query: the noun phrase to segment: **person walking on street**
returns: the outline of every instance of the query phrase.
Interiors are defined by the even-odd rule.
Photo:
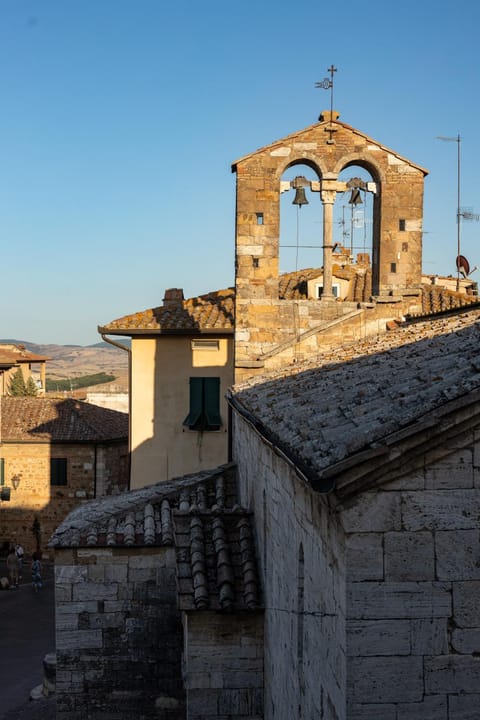
[[[32,557],[32,564],[31,568],[32,572],[32,584],[35,591],[36,592],[42,588],[41,565],[40,557],[38,552],[35,552]]]
[[[23,563],[24,555],[24,549],[20,543],[15,544],[15,550],[18,561],[19,571],[19,577],[21,580],[22,576]]]
[[[19,567],[17,555],[14,547],[11,547],[7,556],[6,562],[9,575],[10,583],[11,588],[18,588],[19,582]]]

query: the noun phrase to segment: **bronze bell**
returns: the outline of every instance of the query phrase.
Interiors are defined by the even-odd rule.
[[[309,204],[309,202],[307,198],[306,199],[306,195],[304,187],[297,187],[296,190],[295,196],[292,202],[292,204],[297,205],[301,207],[302,205]]]
[[[360,190],[357,188],[353,188],[351,192],[351,196],[348,202],[353,205],[363,204],[363,202],[361,198]]]

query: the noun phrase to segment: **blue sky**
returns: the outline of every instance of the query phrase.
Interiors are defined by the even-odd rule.
[[[235,179],[230,166],[237,158],[316,121],[321,110],[329,107],[329,93],[314,87],[333,62],[336,67],[334,105],[343,120],[426,169],[424,217],[424,271],[455,275],[457,144],[438,141],[435,136],[461,137],[461,205],[480,214],[478,118],[480,114],[478,40],[480,7],[466,0],[450,4],[421,0],[328,3],[312,2],[201,0],[0,0],[0,231],[2,242],[1,335],[40,343],[89,344],[100,340],[96,328],[114,318],[161,304],[166,287],[183,287],[187,297],[233,284]],[[480,221],[462,224],[462,250],[472,265],[480,264]]]

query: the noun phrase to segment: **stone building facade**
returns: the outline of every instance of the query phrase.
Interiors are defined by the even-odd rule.
[[[131,339],[130,362],[130,413],[131,477],[130,486],[134,489],[202,469],[210,468],[226,462],[228,457],[228,411],[225,396],[226,390],[233,382],[233,336],[234,294],[231,288],[192,298],[185,299],[181,288],[166,289],[163,305],[125,316],[98,328],[103,338],[125,336]],[[207,404],[215,416],[210,424],[205,416]],[[198,410],[200,414],[195,420],[194,413]]]
[[[402,326],[378,339],[342,347],[318,360],[235,388],[230,398],[234,411],[234,456],[237,460],[240,502],[254,514],[265,609],[265,720],[320,717],[330,720],[416,720],[420,718],[458,720],[476,717],[478,705],[480,615],[477,611],[480,460],[480,367],[478,363],[479,310]]]
[[[37,394],[41,395],[45,395],[46,381],[46,363],[50,358],[33,353],[26,350],[25,345],[9,344],[0,344],[0,396],[4,396],[9,394],[10,384],[15,373],[20,369],[22,373],[25,383],[33,376],[32,371],[35,371]]]
[[[225,467],[161,484],[80,507],[57,529],[51,544],[55,550],[57,651],[57,720],[109,719],[126,720],[135,716],[160,720],[214,720],[259,720],[263,715],[263,617],[250,515],[238,505],[234,467]]]
[[[128,488],[128,415],[89,405],[73,400],[55,400],[32,397],[2,397],[0,401],[0,486],[9,491],[9,500],[0,504],[0,543],[20,541],[27,553],[34,552],[39,542],[46,555],[48,541],[57,527],[76,506],[95,497],[123,492]],[[33,533],[33,523],[38,522],[40,538]]]

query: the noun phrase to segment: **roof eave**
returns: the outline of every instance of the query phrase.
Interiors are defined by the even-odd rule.
[[[185,336],[212,335],[216,336],[220,335],[233,336],[233,328],[201,328],[179,329],[128,329],[124,328],[112,329],[98,326],[97,330],[100,335],[113,335],[130,337],[139,336],[156,336],[160,335],[169,336]]]
[[[480,387],[445,403],[395,432],[377,440],[366,447],[319,471],[307,464],[303,459],[275,437],[231,392],[227,393],[227,399],[230,404],[268,445],[292,467],[299,476],[317,492],[323,494],[334,491],[337,498],[342,502],[363,491],[375,488],[416,467],[418,463],[422,463],[426,452],[437,447],[443,447],[447,455],[454,436],[464,436],[466,432],[480,423]]]

